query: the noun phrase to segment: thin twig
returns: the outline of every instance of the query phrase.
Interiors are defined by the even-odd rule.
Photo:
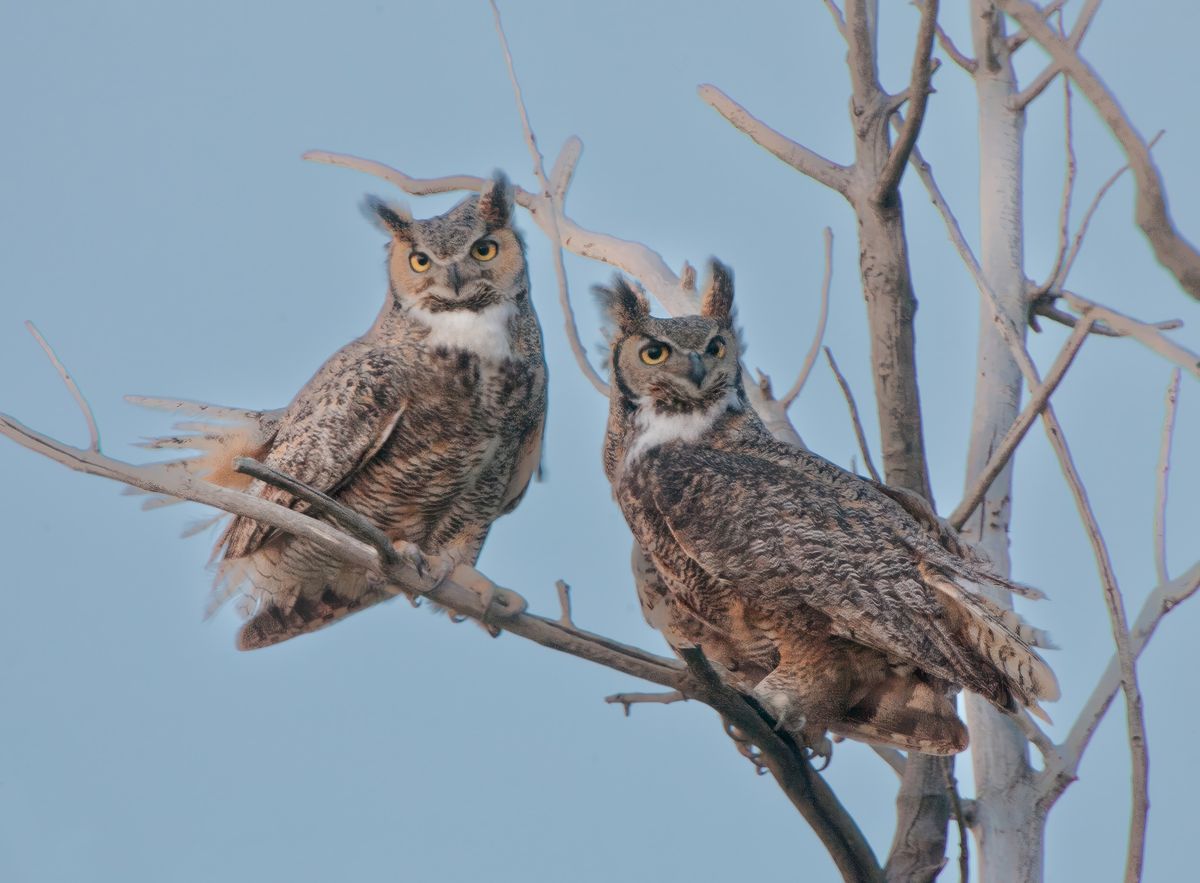
[[[570,628],[576,628],[572,616],[572,607],[570,595],[570,586],[563,580],[560,579],[556,581],[556,589],[561,611],[560,622],[564,625]]]
[[[531,125],[498,6],[494,0],[490,0],[496,31],[501,44],[507,69],[517,105],[525,140],[533,162],[533,170],[550,205],[551,239],[555,246],[555,271],[558,285],[560,306],[564,316],[564,329],[576,361],[584,375],[598,392],[607,398],[609,394],[608,386],[591,364],[581,340],[570,296],[563,253],[562,236],[558,220],[561,213],[561,198],[573,173],[573,167],[579,156],[579,150],[570,151],[564,149],[558,162],[566,164],[566,169],[556,165],[558,187],[553,186],[545,171],[544,160]]]
[[[1053,60],[1038,75],[1033,82],[1013,98],[1014,108],[1018,110],[1026,107],[1046,89],[1062,69],[1059,63]],[[1100,0],[1088,0],[1077,18],[1069,37],[1064,37],[1066,43],[1074,49],[1078,49],[1100,5]],[[1060,4],[1059,0],[1055,0],[1041,10],[1043,19],[1047,19],[1052,12],[1059,11],[1060,35],[1062,30]],[[1023,30],[1013,37],[1016,45],[1012,45],[1010,51],[1014,51],[1029,39],[1028,31]]]
[[[1077,171],[1077,160],[1074,145],[1074,132],[1072,106],[1072,92],[1069,78],[1064,78],[1064,116],[1066,171],[1059,216],[1059,241],[1054,265],[1047,277],[1045,287],[1047,291],[1058,279],[1063,268],[1069,248],[1070,220],[1070,211]]]
[[[99,453],[100,449],[100,437],[98,427],[93,412],[73,377],[62,362],[58,358],[53,349],[32,321],[27,320],[24,325],[38,343],[56,370],[64,384],[75,400],[86,422],[89,434],[89,450]]]
[[[854,397],[849,385],[839,369],[830,348],[826,346],[824,350],[829,364],[842,391],[848,406],[858,444],[866,467],[870,475],[876,482],[883,483],[881,478],[873,463]]]
[[[831,228],[827,227],[823,230],[824,246],[824,273],[821,291],[820,311],[813,338],[797,379],[781,400],[785,410],[791,406],[800,394],[814,365],[822,343],[828,319],[832,271],[832,258],[833,236]]]
[[[1158,464],[1156,472],[1156,501],[1154,523],[1154,544],[1157,577],[1159,584],[1169,582],[1166,534],[1166,516],[1168,493],[1168,478],[1181,376],[1180,368],[1175,368],[1166,392],[1166,401]]]
[[[1177,323],[1147,323],[1124,314],[1112,308],[1101,305],[1074,292],[1063,289],[1049,293],[1062,298],[1071,308],[1082,314],[1087,314],[1100,321],[1121,336],[1127,336],[1132,338],[1195,376],[1200,377],[1200,355],[1184,347],[1162,334],[1160,329],[1164,324],[1168,327],[1178,327]]]
[[[1078,230],[1072,242],[1070,250],[1058,273],[1052,277],[1047,290],[1064,285],[1077,258],[1092,219],[1106,195],[1125,172],[1131,167],[1126,163],[1113,173],[1102,185],[1085,211]],[[1160,130],[1150,141],[1148,146],[1151,150],[1165,134],[1165,130]]]
[[[1048,764],[1040,779],[1039,802],[1044,810],[1048,810],[1076,777],[1078,767],[1091,739],[1121,686],[1121,670],[1119,661],[1114,654],[1074,723],[1053,764]],[[1131,633],[1132,648],[1136,657],[1140,657],[1164,617],[1200,590],[1200,561],[1171,582],[1160,584],[1152,590],[1143,603]]]
[[[921,6],[921,19],[918,31],[909,87],[908,113],[900,132],[875,183],[873,198],[877,203],[884,203],[898,186],[921,128],[931,91],[931,81],[933,69],[931,62],[939,0],[924,0]],[[883,121],[885,136],[887,120]]]
[[[1004,468],[1030,428],[1037,419],[1062,380],[1087,337],[1094,318],[1088,314],[1076,325],[1040,386],[1031,396],[1028,403],[1007,431],[976,478],[970,490],[947,519],[954,528],[961,531],[972,514],[983,499],[995,478]]]
[[[959,865],[960,883],[969,883],[969,840],[962,802],[958,790],[958,783],[951,764],[946,764],[944,768],[945,772],[947,789],[952,807],[952,814],[956,821],[960,844]]]
[[[631,707],[636,704],[670,704],[682,701],[687,701],[688,697],[676,689],[675,691],[651,693],[643,692],[634,692],[620,693],[607,696],[604,701],[610,704],[619,704],[623,706],[625,716],[630,717]]]
[[[1015,19],[1043,48],[1060,68],[1072,78],[1095,108],[1125,152],[1136,181],[1135,221],[1144,233],[1160,263],[1174,275],[1184,290],[1193,298],[1200,299],[1200,252],[1178,232],[1170,215],[1166,198],[1165,184],[1146,143],[1115,97],[1089,63],[1081,57],[1074,47],[1060,39],[1042,18],[1038,7],[1027,0],[996,0],[997,6]]]
[[[977,60],[971,58],[959,49],[949,35],[938,23],[935,30],[939,47],[961,68],[973,76],[978,66]],[[922,4],[917,0],[916,6]]]

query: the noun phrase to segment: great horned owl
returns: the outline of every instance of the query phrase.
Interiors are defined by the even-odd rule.
[[[372,328],[328,359],[285,410],[258,412],[135,397],[134,402],[217,419],[218,423],[180,424],[193,434],[151,440],[150,448],[200,448],[202,456],[185,461],[190,469],[219,484],[240,488],[299,510],[306,507],[289,494],[232,471],[232,458],[247,455],[326,493],[371,520],[412,557],[437,556],[443,573],[459,563],[474,563],[493,521],[517,506],[539,462],[546,407],[546,372],[540,327],[530,297],[523,241],[512,225],[512,190],[500,172],[479,195],[469,197],[439,217],[416,221],[403,209],[369,197],[366,212],[388,235],[388,297]],[[213,606],[240,592],[248,619],[237,638],[240,650],[263,647],[309,632],[396,593],[364,571],[346,566],[313,545],[241,516],[227,526],[213,551],[218,563]]]
[[[965,687],[1011,713],[1059,697],[1055,675],[1032,648],[1046,645],[1045,635],[979,594],[980,584],[1034,593],[989,572],[984,561],[946,529],[922,500],[847,472],[823,458],[774,440],[747,402],[739,366],[739,341],[732,322],[733,280],[727,268],[714,261],[699,317],[651,318],[645,298],[619,277],[612,288],[597,290],[611,323],[611,400],[603,463],[618,503],[654,570],[639,579],[643,608],[673,646],[698,645],[799,740],[817,752],[828,752],[826,732],[932,754],[952,754],[967,747],[968,734],[955,709],[954,694]]]

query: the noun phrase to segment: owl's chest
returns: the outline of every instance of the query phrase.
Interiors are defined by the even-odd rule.
[[[465,353],[451,351],[432,355],[408,385],[404,410],[391,435],[365,469],[363,486],[379,504],[381,520],[406,532],[417,530],[416,525],[462,510],[493,518],[518,458],[522,443],[537,427],[544,408],[544,374],[531,365],[511,359],[491,363]]]

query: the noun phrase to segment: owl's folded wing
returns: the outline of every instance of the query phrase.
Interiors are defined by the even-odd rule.
[[[377,453],[395,429],[405,409],[403,366],[393,351],[369,347],[356,340],[329,359],[286,409],[265,460],[265,464],[318,490],[332,494]],[[247,556],[261,547],[275,530],[246,517],[236,517],[217,544],[226,559]],[[284,491],[256,480],[247,489],[263,498],[301,511],[307,506]]]
[[[765,609],[783,611],[802,604],[829,616],[831,632],[914,664],[931,673],[979,692],[1001,705],[1010,706],[1009,692],[1027,704],[1035,697],[1054,698],[1058,689],[1046,664],[1030,650],[1032,630],[1014,616],[971,594],[954,580],[918,559],[902,535],[918,526],[891,518],[892,507],[878,507],[869,496],[851,502],[798,472],[758,458],[712,450],[676,448],[654,457],[653,468],[645,470],[653,501],[679,546],[709,574],[734,586],[737,592]]]

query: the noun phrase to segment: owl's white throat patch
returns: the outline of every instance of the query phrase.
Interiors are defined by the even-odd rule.
[[[649,450],[673,441],[693,442],[699,439],[726,410],[739,408],[739,402],[735,389],[730,389],[725,396],[704,410],[681,414],[661,414],[656,411],[651,400],[644,398],[640,399],[634,417],[635,436],[626,457],[626,463],[630,463]]]
[[[516,313],[516,305],[507,301],[487,306],[479,312],[465,309],[434,312],[413,306],[408,313],[431,331],[425,341],[425,345],[432,349],[443,347],[453,350],[463,350],[476,354],[482,359],[499,362],[512,357],[509,326]]]

